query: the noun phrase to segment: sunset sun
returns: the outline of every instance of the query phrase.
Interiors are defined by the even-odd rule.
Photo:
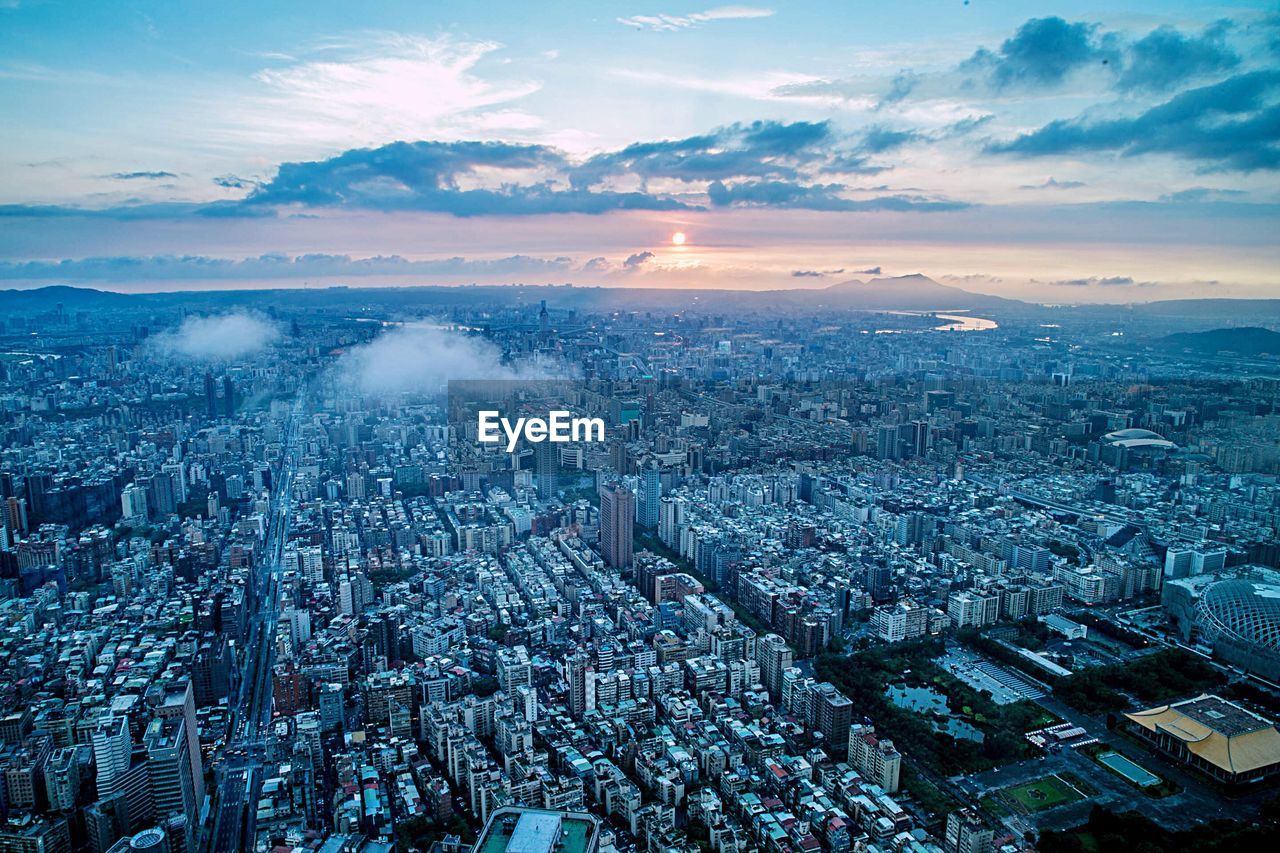
[[[687,240],[687,235],[682,231],[678,231],[672,234],[671,241],[674,246],[684,246]]]

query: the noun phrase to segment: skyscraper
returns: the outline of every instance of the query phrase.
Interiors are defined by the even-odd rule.
[[[223,380],[224,406],[224,413],[227,418],[231,418],[234,414],[235,409],[234,394],[234,385],[231,378],[228,374]]]
[[[652,530],[658,526],[661,495],[661,477],[659,469],[655,466],[651,465],[644,468],[640,475],[642,480],[638,518],[639,525],[648,530]]]
[[[557,487],[560,445],[547,441],[534,444],[534,451],[536,486],[540,497],[548,499],[555,494]]]
[[[184,719],[179,716],[155,719],[149,724],[144,737],[147,753],[152,798],[156,817],[162,821],[173,815],[195,815],[197,808],[194,781],[191,774],[194,765],[189,754],[190,746],[186,735]]]
[[[600,497],[600,525],[599,538],[601,554],[606,564],[615,569],[629,568],[633,560],[633,541],[635,518],[635,499],[631,490],[619,484],[605,485]]]
[[[793,652],[780,635],[771,633],[764,636],[759,642],[757,660],[760,666],[762,681],[773,697],[781,696],[782,673],[793,665]]]
[[[180,717],[184,722],[184,736],[188,742],[187,754],[190,765],[190,771],[197,810],[203,801],[205,793],[199,739],[199,732],[194,697],[194,690],[189,680],[168,686],[163,702],[156,709],[157,716],[163,718]]]
[[[211,418],[217,418],[217,400],[215,380],[211,372],[206,372],[204,379],[204,386],[206,402],[207,415]]]
[[[579,651],[570,656],[565,663],[566,680],[569,688],[568,693],[570,715],[575,719],[581,719],[587,712],[595,709],[595,674],[589,657],[586,653]]]

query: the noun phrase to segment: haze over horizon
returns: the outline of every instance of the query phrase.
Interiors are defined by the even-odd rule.
[[[215,12],[148,2],[71,7],[55,0],[0,2],[0,115],[11,132],[0,143],[0,289],[69,284],[129,292],[183,289],[513,283],[624,287],[796,289],[919,273],[971,292],[1049,303],[1136,302],[1189,297],[1280,298],[1280,179],[1280,16],[1274,3],[1120,2],[1105,8],[1039,2],[901,3],[891,11],[870,4],[692,5],[661,3],[561,4],[531,16],[524,6],[392,3],[356,12],[339,4],[222,4]]]

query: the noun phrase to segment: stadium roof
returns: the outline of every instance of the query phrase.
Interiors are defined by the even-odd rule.
[[[1177,445],[1152,431],[1138,428],[1130,428],[1113,431],[1103,436],[1103,440],[1110,444],[1128,448],[1140,448],[1147,447],[1169,449],[1176,449]]]

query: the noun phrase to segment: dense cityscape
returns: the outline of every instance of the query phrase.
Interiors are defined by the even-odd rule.
[[[4,295],[4,314],[0,689],[0,851],[435,851],[439,853],[706,853],[1081,849],[1081,833],[1198,846],[1263,843],[1280,815],[1274,780],[1280,767],[1280,390],[1275,349],[1226,353],[1197,308],[1046,309],[1025,304],[972,313],[763,306],[723,294],[691,305],[607,306],[641,296],[571,288],[348,290],[130,296],[64,288]],[[474,423],[450,415],[448,380],[497,378],[518,389],[557,378],[565,406],[608,425],[604,441],[477,445]]]
[[[0,853],[1247,853],[1280,850],[1280,15],[1276,0],[895,0],[892,4],[840,0],[430,0],[218,0],[0,0],[0,315]]]

